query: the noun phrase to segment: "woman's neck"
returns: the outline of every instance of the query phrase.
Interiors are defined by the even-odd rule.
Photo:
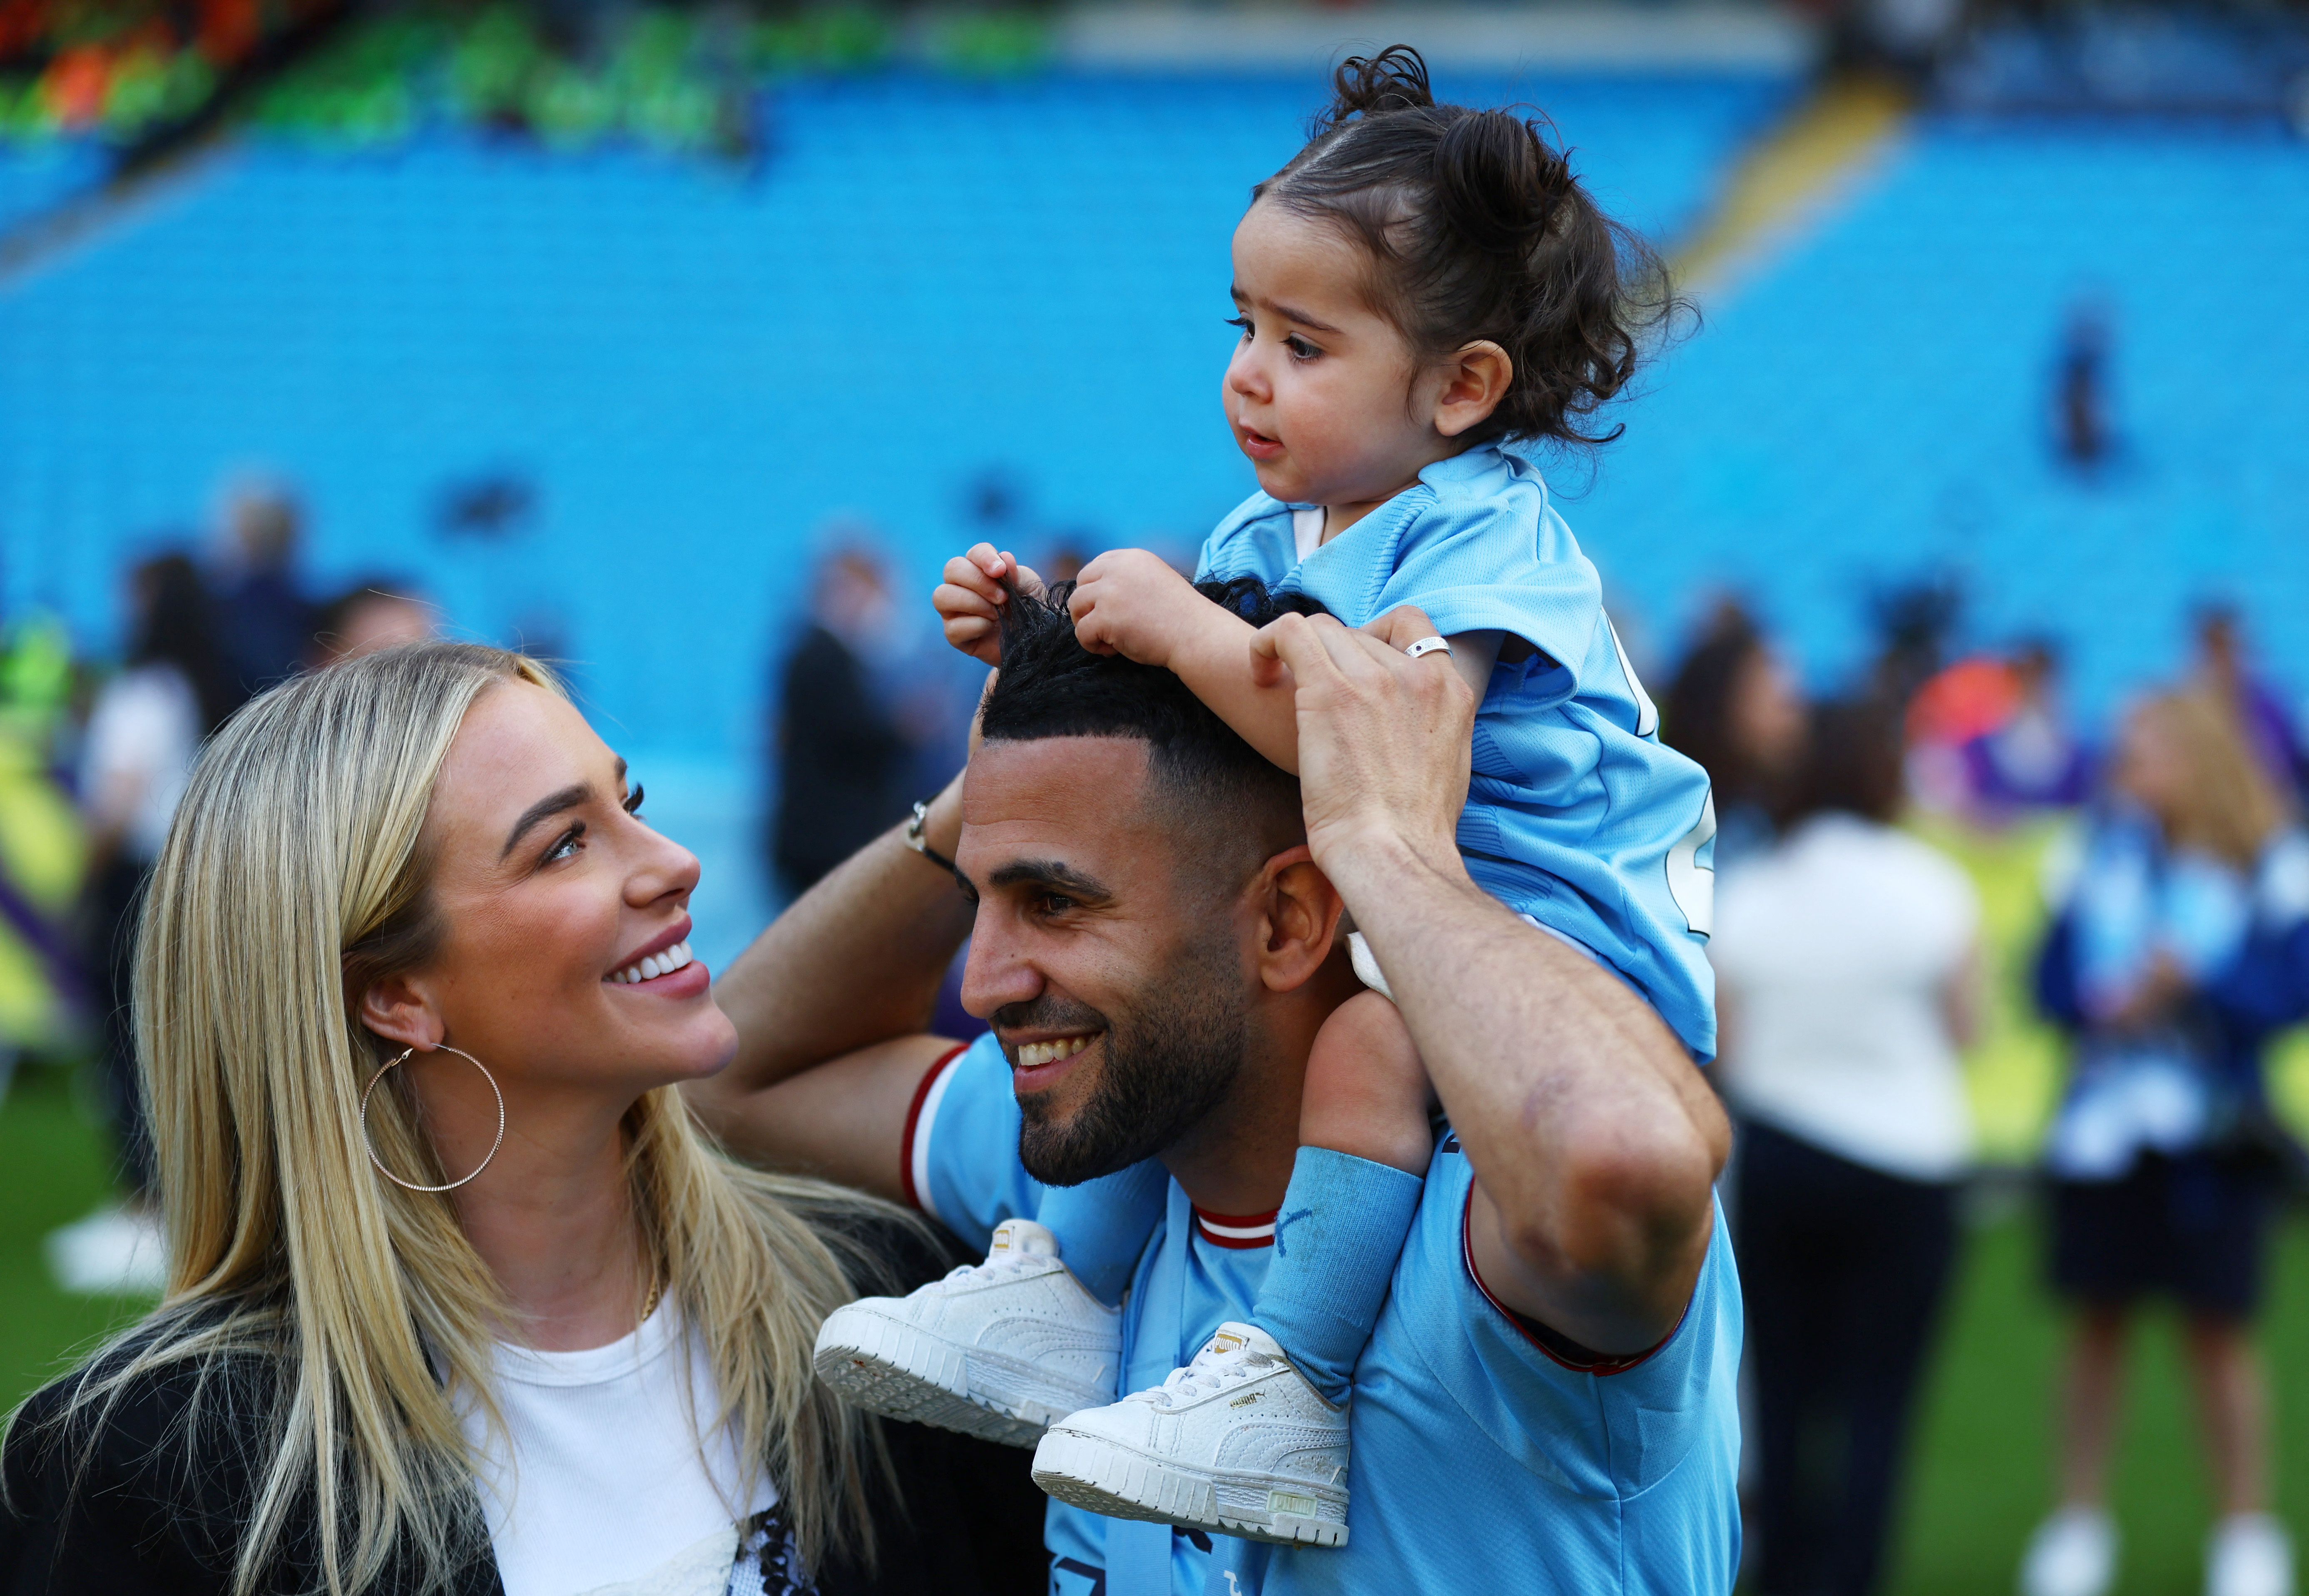
[[[604,1105],[521,1101],[508,1092],[506,1142],[482,1175],[455,1193],[458,1215],[470,1241],[495,1278],[510,1311],[507,1338],[540,1351],[572,1351],[606,1345],[634,1332],[651,1288],[653,1270],[633,1207],[622,1123],[625,1110]]]

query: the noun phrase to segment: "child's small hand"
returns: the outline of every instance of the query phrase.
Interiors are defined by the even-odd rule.
[[[1196,622],[1216,612],[1176,571],[1156,555],[1144,550],[1119,550],[1102,554],[1084,567],[1069,602],[1078,641],[1091,653],[1119,654],[1137,663],[1168,668],[1174,646]]]
[[[933,593],[933,603],[941,620],[944,635],[951,646],[990,666],[1000,664],[999,606],[1008,602],[1006,579],[1022,594],[1041,598],[1046,589],[1038,576],[1009,554],[983,542],[946,563],[942,582]]]

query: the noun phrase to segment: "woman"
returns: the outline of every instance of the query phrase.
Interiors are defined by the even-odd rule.
[[[1724,878],[1711,953],[1718,972],[1724,1043],[1721,1084],[1742,1121],[1734,1210],[1750,1322],[1750,1355],[1758,1409],[1758,1588],[1768,1596],[1861,1596],[1876,1587],[1916,1380],[1943,1295],[1954,1249],[1956,1187],[1969,1158],[1972,1133],[1959,1060],[1977,1014],[1977,897],[1960,868],[1892,824],[1904,799],[1898,716],[1888,707],[1865,703],[1825,706],[1816,716],[1785,841]]]
[[[11,1592],[442,1592],[554,1596],[599,1589],[681,1595],[979,1587],[961,1514],[934,1469],[914,1468],[902,1519],[883,1443],[811,1376],[816,1328],[860,1283],[888,1288],[868,1245],[910,1234],[895,1209],[815,1183],[742,1171],[709,1149],[676,1089],[723,1066],[736,1042],[686,943],[697,862],[639,819],[640,790],[539,665],[492,648],[427,642],[345,663],[284,683],[228,724],[199,764],[153,875],[137,953],[135,1033],[151,1097],[169,1247],[168,1298],[151,1318],[25,1406],[6,1439],[0,1588]]]
[[[1708,771],[1718,828],[1712,857],[1720,876],[1770,846],[1786,801],[1787,783],[1803,751],[1805,725],[1803,700],[1789,672],[1748,614],[1728,602],[1715,615],[1680,667],[1663,704],[1663,739]]]
[[[2269,1217],[2286,1144],[2269,1117],[2261,1079],[2263,1046],[2271,1031],[2309,1011],[2309,841],[2291,824],[2231,707],[2202,690],[2152,698],[2127,717],[2115,759],[2110,798],[2092,820],[2037,964],[2040,1005],[2075,1038],[2075,1069],[2049,1138],[2052,1285],[2075,1310],[2060,1440],[2060,1506],[2034,1536],[2022,1571],[2024,1596],[2099,1596],[2114,1580],[2117,1538],[2105,1494],[2126,1340],[2135,1308],[2147,1297],[2175,1299],[2186,1315],[2185,1340],[2221,1517],[2209,1547],[2208,1596],[2287,1596],[2292,1586],[2290,1540],[2270,1512],[2268,1398],[2250,1327],[2261,1297]]]

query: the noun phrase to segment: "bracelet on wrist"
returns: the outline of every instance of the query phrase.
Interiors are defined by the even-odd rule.
[[[928,861],[951,874],[959,874],[954,861],[929,846],[925,834],[929,801],[918,801],[912,806],[912,817],[904,829],[904,836],[907,846]]]

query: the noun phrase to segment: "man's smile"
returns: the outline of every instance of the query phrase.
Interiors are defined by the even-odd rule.
[[[1048,1089],[1072,1071],[1076,1060],[1097,1040],[1100,1032],[1084,1032],[1011,1044],[1015,1094],[1023,1095]]]

